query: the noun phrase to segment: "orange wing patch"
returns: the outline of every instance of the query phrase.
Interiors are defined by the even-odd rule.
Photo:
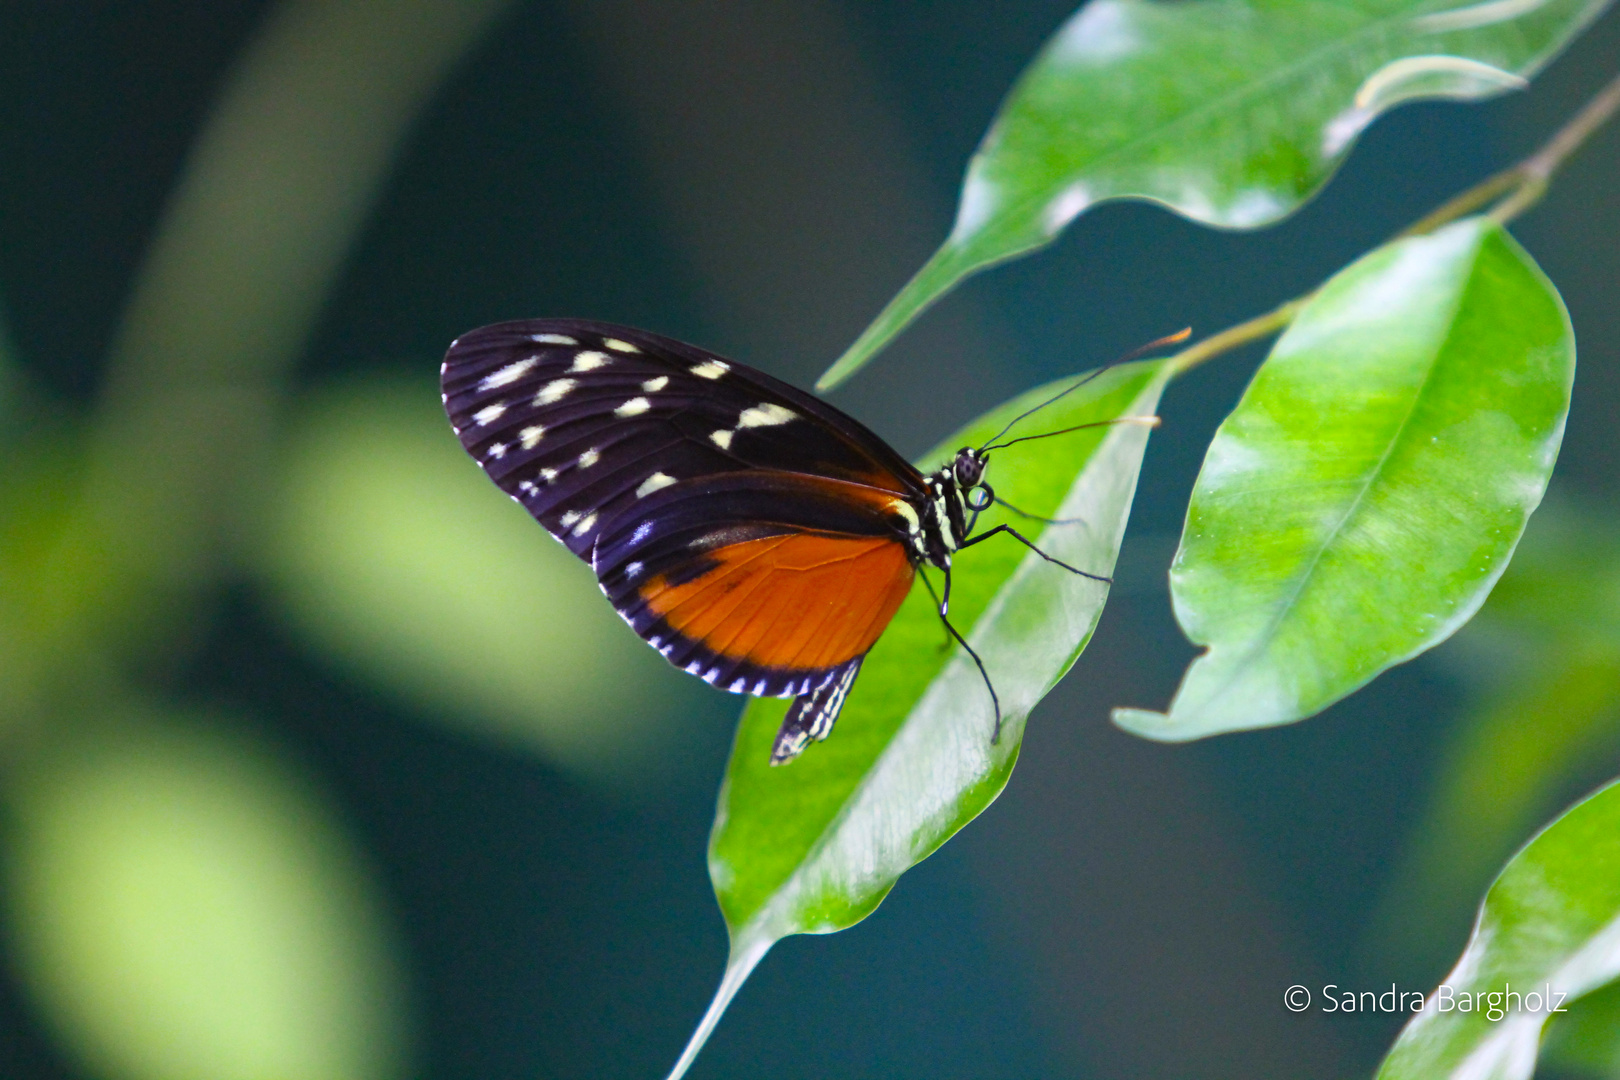
[[[868,652],[909,592],[915,572],[903,546],[895,539],[791,533],[735,543],[704,553],[719,564],[701,577],[671,587],[661,576],[651,579],[639,591],[650,607],[674,631],[701,644],[720,656],[771,668],[807,670],[829,668]]]

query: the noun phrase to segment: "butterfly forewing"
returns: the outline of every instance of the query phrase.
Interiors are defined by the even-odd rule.
[[[869,430],[818,400],[766,375],[673,340],[627,328],[575,320],[535,320],[499,324],[468,333],[452,345],[443,368],[444,403],[464,446],[493,479],[575,552],[587,561],[599,527],[635,502],[638,493],[684,479],[752,469],[778,469],[848,479],[902,493],[920,491],[921,477]]]

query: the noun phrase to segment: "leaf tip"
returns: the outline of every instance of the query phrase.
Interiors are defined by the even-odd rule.
[[[1116,708],[1111,713],[1112,722],[1123,731],[1151,740],[1163,742],[1184,742],[1196,737],[1184,725],[1177,722],[1168,714],[1146,709]]]

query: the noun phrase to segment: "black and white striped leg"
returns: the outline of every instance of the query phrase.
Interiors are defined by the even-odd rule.
[[[1107,584],[1112,584],[1112,578],[1083,571],[1045,553],[1031,541],[1007,524],[1001,524],[980,535],[969,539],[961,543],[960,548],[964,549],[979,543],[999,533],[1006,533],[1019,541],[1047,561],[1059,566],[1077,575]]]

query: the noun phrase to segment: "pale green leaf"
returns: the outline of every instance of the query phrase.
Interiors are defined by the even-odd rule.
[[[1335,276],[1298,315],[1212,442],[1194,491],[1170,582],[1176,614],[1189,639],[1209,650],[1191,665],[1166,715],[1138,710],[1116,710],[1116,723],[1142,736],[1171,741],[1292,722],[1320,711],[1387,669],[1443,641],[1474,614],[1502,572],[1547,484],[1563,432],[1574,368],[1573,332],[1556,290],[1506,232],[1487,219],[1469,219],[1436,233],[1387,244]]]
[[[1486,896],[1469,944],[1452,972],[1403,1031],[1377,1074],[1380,1080],[1522,1080],[1533,1074],[1543,1027],[1555,1010],[1568,1009],[1578,998],[1620,977],[1620,784],[1611,784],[1560,816],[1510,861]]]

